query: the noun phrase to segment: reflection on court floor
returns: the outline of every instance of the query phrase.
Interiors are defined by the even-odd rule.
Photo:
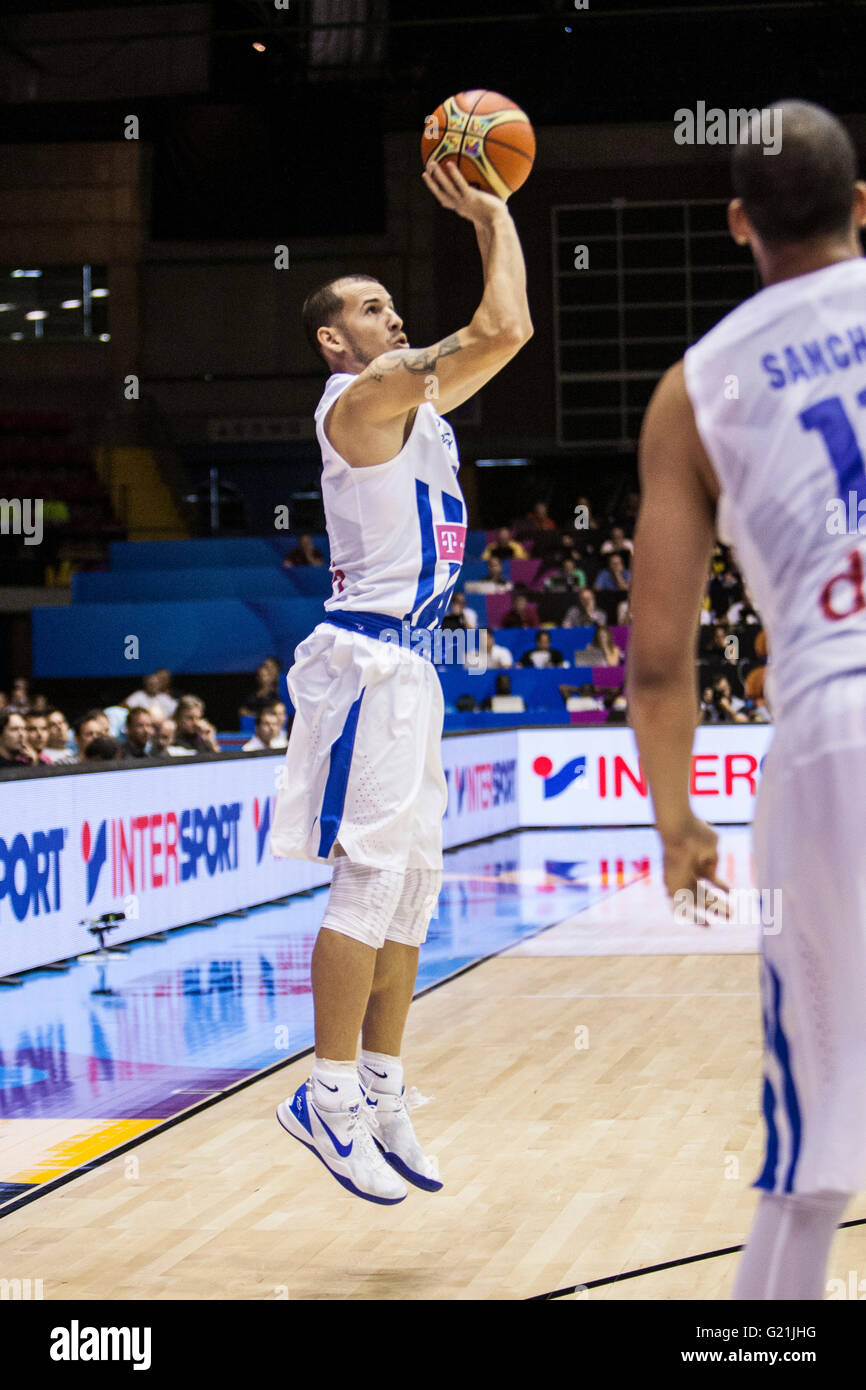
[[[105,964],[77,961],[64,974],[33,972],[19,988],[4,989],[0,1014],[0,1203],[89,1162],[181,1112],[310,1047],[314,1036],[308,964],[328,895],[325,887],[308,896],[219,920],[215,926],[179,929],[160,941],[143,942]],[[658,839],[651,829],[524,831],[448,853],[440,904],[421,954],[418,988],[423,990],[488,956],[510,949],[533,955],[599,955],[755,951],[761,928],[752,921],[706,929],[676,922],[661,889]],[[729,827],[720,831],[722,877],[734,888],[750,884],[749,830]]]

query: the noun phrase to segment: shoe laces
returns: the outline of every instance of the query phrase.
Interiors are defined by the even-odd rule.
[[[348,1133],[350,1139],[359,1144],[366,1157],[377,1166],[385,1162],[379,1149],[373,1139],[372,1130],[379,1128],[375,1110],[365,1104],[363,1114],[360,1101],[349,1108],[350,1119]]]

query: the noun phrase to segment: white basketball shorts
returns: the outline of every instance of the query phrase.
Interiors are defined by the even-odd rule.
[[[776,1193],[857,1192],[866,1187],[866,857],[862,841],[866,832],[866,672],[833,679],[804,693],[778,726],[764,766],[754,826],[756,887],[780,891],[780,917],[762,936],[762,996],[765,1046],[762,1106],[766,1128],[766,1160],[755,1186]]]
[[[298,647],[286,680],[295,710],[270,838],[271,852],[278,857],[333,862],[337,844],[355,862],[400,872],[419,867],[442,869],[442,823],[448,794],[440,757],[445,702],[434,665],[413,650],[323,622]]]

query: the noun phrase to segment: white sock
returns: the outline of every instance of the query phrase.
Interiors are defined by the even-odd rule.
[[[324,1109],[333,1110],[345,1109],[349,1106],[360,1101],[360,1095],[357,1064],[354,1060],[336,1061],[316,1055],[312,1072],[313,1094],[317,1105]]]
[[[359,1073],[363,1085],[370,1091],[401,1095],[403,1087],[403,1066],[400,1058],[363,1049],[360,1054]]]
[[[732,1295],[733,1300],[814,1301],[825,1297],[826,1266],[834,1234],[850,1198],[850,1193],[822,1192],[808,1195],[765,1193],[761,1198],[746,1248],[741,1258]]]

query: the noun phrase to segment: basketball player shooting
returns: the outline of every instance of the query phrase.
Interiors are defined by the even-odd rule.
[[[640,444],[642,499],[635,544],[628,674],[629,707],[664,849],[664,879],[669,895],[717,879],[717,836],[689,808],[690,755],[698,712],[694,656],[700,606],[716,531],[731,543],[767,629],[772,666],[768,688],[776,727],[758,795],[754,832],[757,886],[781,894],[781,916],[762,940],[765,1162],[755,1185],[762,1194],[734,1287],[735,1299],[816,1300],[823,1296],[830,1244],[851,1195],[863,1188],[866,1172],[866,869],[861,842],[866,810],[866,536],[830,523],[837,499],[866,501],[866,270],[858,231],[866,222],[866,185],[856,181],[855,151],[845,128],[826,110],[800,101],[770,107],[782,121],[781,148],[766,155],[756,132],[734,147],[729,228],[736,243],[750,246],[764,288],[725,317],[664,375],[648,407]]]
[[[442,882],[442,823],[447,793],[441,758],[443,700],[439,678],[415,632],[428,633],[442,621],[461,567],[468,514],[457,478],[459,459],[451,427],[441,415],[469,398],[508,363],[532,334],[521,245],[504,199],[471,186],[454,166],[428,162],[422,177],[441,205],[474,224],[485,280],[481,300],[471,322],[428,348],[412,349],[388,289],[368,275],[353,274],[331,281],[308,298],[302,311],[307,335],[331,372],[314,418],[323,461],[322,492],[330,545],[333,592],[325,604],[327,617],[297,649],[287,680],[295,712],[270,842],[274,855],[331,863],[333,868],[328,904],[312,957],[316,1055],[311,1076],[276,1111],[283,1128],[314,1152],[346,1190],[376,1203],[393,1204],[407,1197],[406,1180],[430,1192],[442,1187],[435,1164],[421,1149],[404,1101],[402,1040],[420,953]]]

